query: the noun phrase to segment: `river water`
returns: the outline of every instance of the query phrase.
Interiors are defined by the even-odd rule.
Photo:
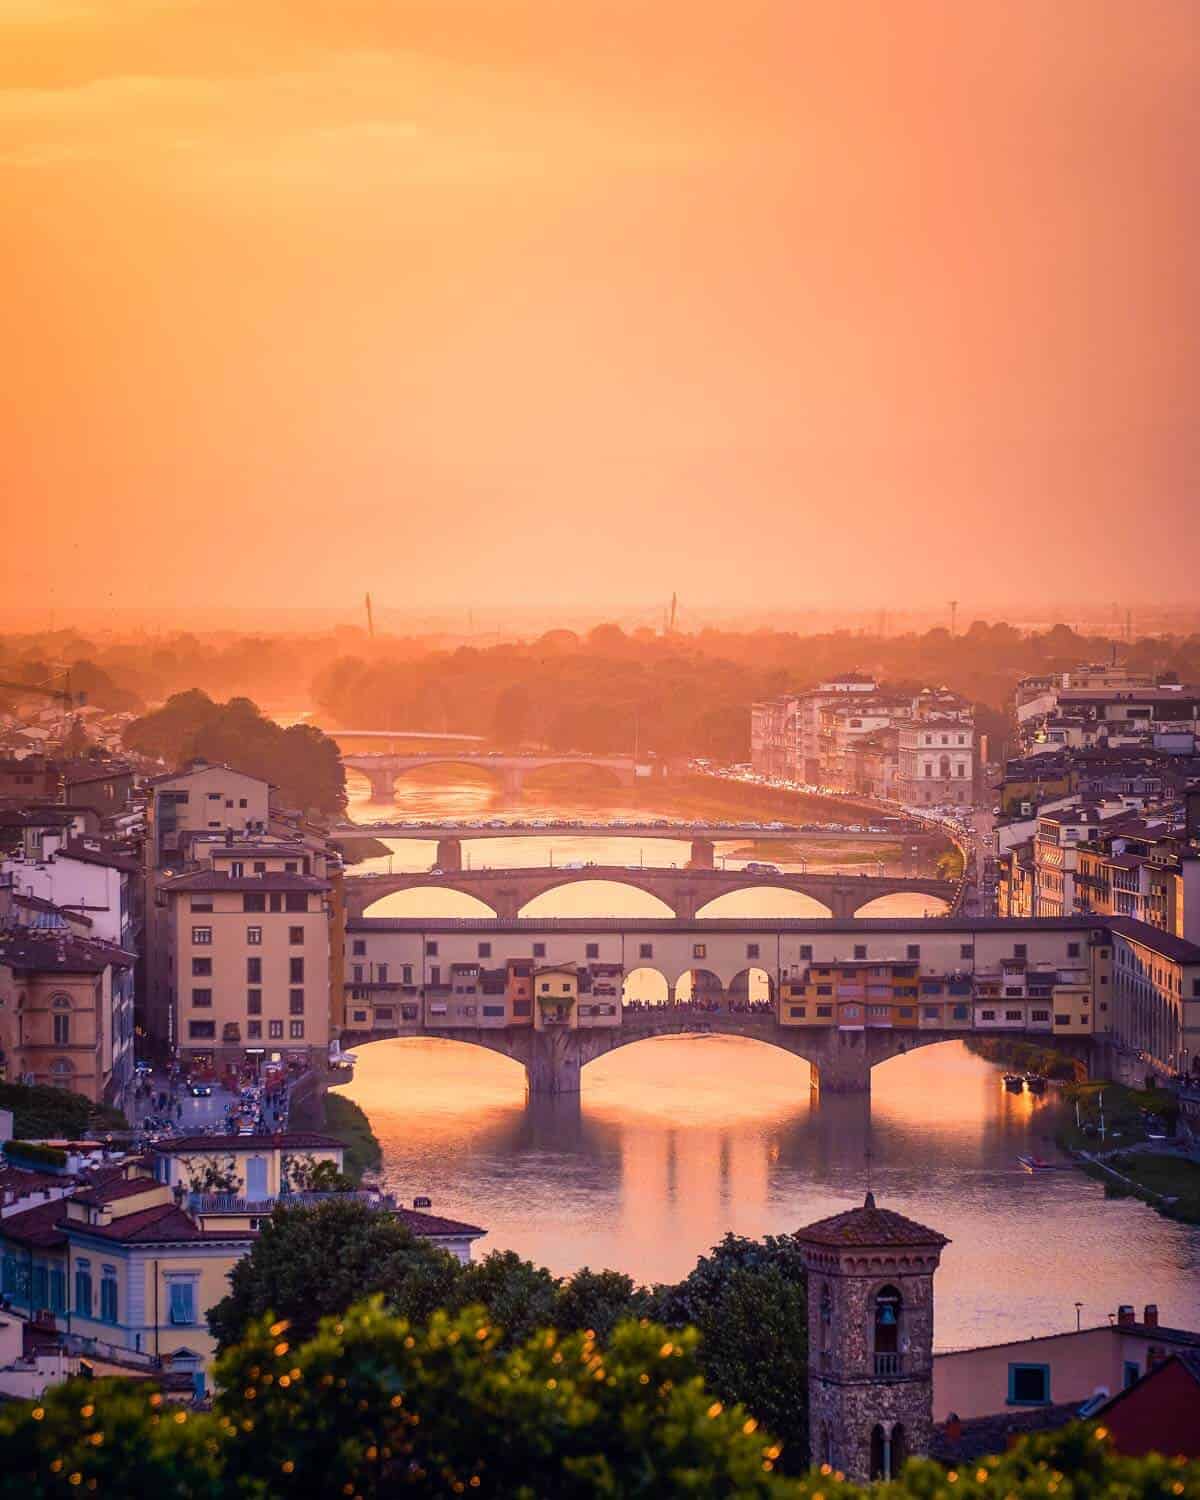
[[[789,1054],[741,1038],[662,1038],[620,1049],[588,1066],[581,1098],[526,1102],[520,1066],[485,1050],[439,1039],[392,1040],[360,1048],[354,1082],[343,1091],[366,1110],[384,1151],[383,1182],[405,1200],[426,1193],[437,1212],[486,1227],[476,1253],[509,1247],[563,1275],[583,1265],[619,1268],[643,1282],[677,1279],[727,1231],[752,1236],[785,1232],[860,1201],[869,1179],[879,1201],[935,1227],[951,1237],[938,1276],[936,1343],[941,1349],[1074,1328],[1077,1301],[1085,1324],[1102,1322],[1121,1303],[1157,1302],[1164,1323],[1200,1327],[1200,1230],[1169,1222],[1134,1200],[1106,1201],[1101,1186],[1074,1172],[1026,1174],[1015,1160],[1024,1149],[1052,1155],[1054,1100],[1006,1093],[996,1068],[955,1043],[926,1048],[874,1069],[871,1100],[838,1097],[810,1103],[807,1065]],[[446,782],[413,777],[400,782],[395,807],[372,807],[351,790],[354,816],[466,817],[477,812],[553,817],[691,815],[694,809],[660,801],[631,806],[626,793],[543,790],[506,809],[487,782],[464,773]],[[592,860],[605,863],[683,863],[686,844],[572,839],[568,836],[469,843],[463,851],[492,866]],[[648,915],[659,911],[654,898],[626,887],[583,882],[546,895],[530,910],[545,915]],[[372,914],[467,914],[479,910],[470,897],[426,890],[389,897]],[[804,897],[764,889],[725,899],[718,911],[755,915],[820,915]],[[396,840],[391,857],[396,870],[428,867],[434,846]],[[814,844],[804,850],[810,869],[841,867],[866,855]],[[730,864],[759,856],[787,868],[786,856],[730,847],[723,847]],[[920,898],[892,897],[878,909],[906,915],[920,909]],[[387,857],[354,868],[387,868]]]

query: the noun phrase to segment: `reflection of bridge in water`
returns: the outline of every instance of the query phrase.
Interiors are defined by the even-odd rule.
[[[850,917],[874,900],[899,893],[935,897],[953,911],[961,899],[962,883],[929,878],[757,871],[587,865],[580,868],[523,868],[385,873],[348,876],[345,885],[346,912],[355,919],[364,915],[368,907],[387,896],[412,889],[442,889],[467,894],[485,903],[498,918],[516,918],[527,904],[545,893],[573,884],[592,881],[616,882],[648,894],[663,902],[675,917],[694,919],[708,903],[730,893],[754,889],[779,889],[803,895],[822,904],[833,917]]]

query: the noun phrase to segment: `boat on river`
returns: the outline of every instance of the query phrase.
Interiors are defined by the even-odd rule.
[[[1051,1162],[1032,1154],[1018,1155],[1017,1160],[1024,1169],[1031,1173],[1056,1170],[1070,1170],[1073,1164],[1066,1162]]]

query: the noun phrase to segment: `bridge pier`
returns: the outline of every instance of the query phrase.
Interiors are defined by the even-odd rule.
[[[461,840],[454,838],[442,838],[438,840],[436,861],[439,869],[448,872],[458,872],[462,870],[462,849]]]
[[[559,1030],[535,1031],[530,1038],[529,1056],[526,1065],[527,1089],[530,1096],[579,1094],[580,1090],[580,1078],[582,1062],[575,1032],[565,1027]]]
[[[700,837],[692,839],[691,852],[688,868],[712,870],[714,866],[714,844],[712,840]]]
[[[371,800],[376,803],[384,804],[391,803],[394,799],[394,778],[392,772],[381,770],[376,770],[364,773],[368,776],[371,790]]]
[[[869,1094],[871,1065],[867,1050],[866,1033],[861,1031],[835,1031],[823,1035],[819,1047],[810,1058],[811,1079],[810,1088],[813,1095],[818,1098],[823,1094]]]

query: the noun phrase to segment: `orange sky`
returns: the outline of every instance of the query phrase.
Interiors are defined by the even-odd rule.
[[[671,590],[711,602],[875,603],[965,597],[1192,598],[1200,548],[1195,520],[1200,36],[1193,0],[282,0],[0,0],[0,332],[7,355],[0,446],[19,545],[0,561],[4,604],[339,603],[369,587],[390,604],[659,599]]]

